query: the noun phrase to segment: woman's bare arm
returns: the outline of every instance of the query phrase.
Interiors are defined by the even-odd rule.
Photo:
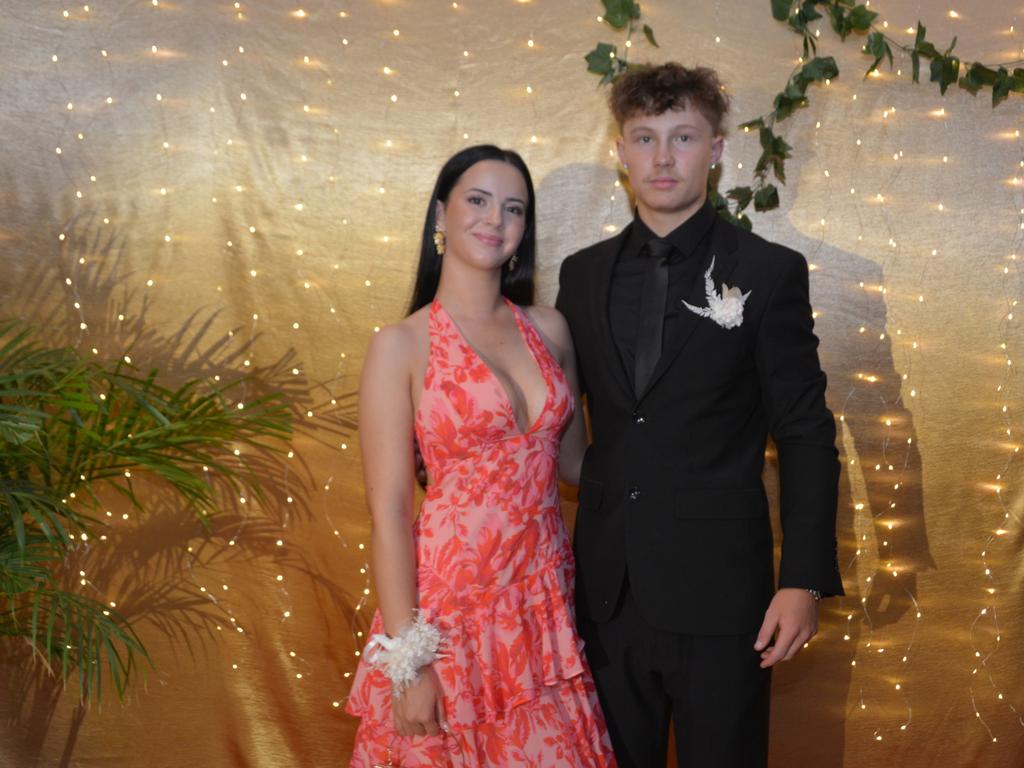
[[[382,329],[371,341],[364,364],[360,389],[359,422],[366,496],[373,522],[372,547],[373,572],[385,632],[394,637],[412,622],[418,603],[415,550],[412,532],[415,463],[414,458],[414,412],[411,391],[413,361],[417,359],[415,333],[410,325],[404,323]],[[403,736],[436,735],[445,722],[444,705],[439,681],[431,665],[421,668],[419,679],[393,700],[392,714],[396,731]]]
[[[373,573],[386,633],[394,635],[412,620],[417,603],[414,550],[412,532],[414,490],[413,427],[413,409],[410,392],[412,348],[416,340],[410,328],[400,325],[385,327],[371,339],[362,373],[359,402],[359,426],[366,497],[373,523],[372,544]]]

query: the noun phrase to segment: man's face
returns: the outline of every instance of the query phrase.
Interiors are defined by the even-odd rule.
[[[710,166],[720,159],[724,143],[723,136],[716,136],[709,121],[689,103],[682,109],[673,109],[657,115],[637,114],[625,120],[617,146],[619,157],[627,171],[640,213],[662,218],[680,216],[680,222],[696,211],[704,203]]]

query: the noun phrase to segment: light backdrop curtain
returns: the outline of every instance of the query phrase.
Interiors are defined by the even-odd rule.
[[[539,299],[553,302],[560,259],[628,223],[631,209],[618,178],[604,90],[585,69],[583,56],[600,40],[622,44],[624,38],[599,22],[597,0],[314,0],[308,3],[97,0],[89,5],[9,0],[0,7],[0,316],[30,322],[41,340],[72,344],[89,357],[159,369],[168,381],[252,373],[248,392],[285,390],[299,418],[293,451],[268,473],[269,502],[228,500],[209,535],[155,484],[142,518],[110,501],[110,530],[67,563],[70,574],[86,571],[84,591],[135,618],[156,664],[120,704],[113,695],[87,708],[76,707],[77,691],[43,684],[24,647],[7,645],[0,671],[0,765],[28,766],[333,766],[346,764],[356,724],[342,710],[375,597],[368,562],[369,531],[354,424],[355,396],[364,349],[375,327],[400,320],[410,291],[426,200],[442,160],[469,143],[490,142],[520,150],[534,173],[539,204]],[[830,403],[841,423],[840,560],[848,595],[824,603],[821,635],[774,679],[772,766],[1010,766],[1024,760],[1024,573],[1019,446],[1020,256],[1024,256],[1024,151],[1020,95],[992,110],[988,95],[911,83],[908,58],[866,80],[859,39],[842,42],[824,25],[819,53],[836,56],[842,75],[828,86],[810,89],[810,106],[779,127],[794,148],[780,210],[753,217],[757,232],[802,251],[809,260]],[[800,40],[771,16],[768,0],[650,1],[641,6],[662,47],[635,40],[630,57],[718,67],[734,101],[721,189],[749,182],[760,146],[735,126],[766,111],[798,61]],[[897,38],[922,18],[933,41],[957,40],[964,59],[997,62],[1022,58],[1022,4],[888,1],[872,5]],[[574,494],[565,490],[566,514],[571,524]]]

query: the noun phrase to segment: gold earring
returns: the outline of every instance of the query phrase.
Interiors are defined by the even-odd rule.
[[[514,253],[508,262],[508,268],[510,272],[515,271],[518,259],[518,254]]]
[[[435,231],[433,235],[433,240],[436,252],[437,252],[438,256],[444,256],[446,249],[446,243],[445,232],[441,229],[440,225],[435,225]]]

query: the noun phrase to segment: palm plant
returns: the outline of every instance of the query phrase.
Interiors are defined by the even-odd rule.
[[[99,697],[106,674],[120,696],[142,660],[150,660],[130,621],[111,607],[75,590],[76,578],[65,572],[68,556],[94,539],[105,524],[96,514],[102,505],[101,496],[116,492],[141,513],[146,508],[133,483],[133,476],[154,478],[172,491],[184,508],[206,525],[221,491],[246,489],[258,499],[264,498],[258,479],[233,449],[279,450],[291,433],[290,415],[281,395],[274,394],[243,403],[230,401],[248,383],[244,377],[222,385],[193,379],[173,389],[157,383],[157,371],[142,376],[123,361],[111,366],[84,359],[73,349],[41,346],[19,324],[1,323],[0,332],[0,642],[28,641],[37,660],[63,683],[76,678],[82,698]]]

